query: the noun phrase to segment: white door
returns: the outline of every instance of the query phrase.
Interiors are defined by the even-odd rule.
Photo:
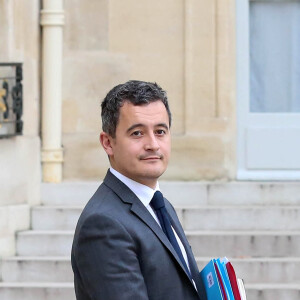
[[[238,161],[238,167],[237,178],[243,180],[300,180],[300,1],[282,0],[236,0],[237,30],[237,111],[238,141],[237,145]]]

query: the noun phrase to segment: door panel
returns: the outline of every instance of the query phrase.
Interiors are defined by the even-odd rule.
[[[295,170],[300,169],[300,128],[270,128],[258,127],[256,128],[248,128],[246,134],[246,140],[248,144],[246,158],[246,164],[248,170]]]
[[[300,1],[278,0],[236,0],[237,34],[237,107],[238,141],[237,145],[238,161],[237,178],[243,180],[300,180],[300,34]]]

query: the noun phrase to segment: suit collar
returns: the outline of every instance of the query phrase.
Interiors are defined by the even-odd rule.
[[[132,204],[138,201],[140,201],[139,200],[133,192],[120,180],[115,176],[108,170],[103,182],[106,185],[117,194],[122,201],[126,203]]]
[[[144,205],[146,207],[149,205],[152,198],[156,190],[159,190],[159,185],[157,181],[156,187],[157,188],[153,189],[143,184],[137,182],[127,177],[110,167],[110,172],[127,186],[139,199]]]
[[[146,208],[132,191],[121,181],[108,170],[106,177],[104,179],[104,184],[106,185],[117,194],[120,199],[125,203],[131,204],[131,211],[140,219],[151,229],[164,245],[171,253],[179,264],[190,280],[189,274],[188,276],[185,269],[181,261],[173,247],[168,239],[157,223]],[[190,249],[187,249],[186,244],[186,239],[183,239],[184,233],[182,236],[181,232],[179,236],[183,243],[190,262]],[[178,228],[181,227],[176,225],[176,222],[170,213],[172,224],[177,233],[179,232]]]

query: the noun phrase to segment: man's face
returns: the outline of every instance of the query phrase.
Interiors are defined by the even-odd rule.
[[[163,174],[167,167],[170,153],[171,141],[169,123],[169,118],[164,104],[160,101],[156,101],[145,105],[135,106],[129,102],[125,102],[120,111],[119,121],[117,125],[115,138],[113,138],[106,133],[102,132],[100,136],[101,142],[105,150],[110,157],[110,162],[112,167],[123,175],[152,188],[156,186],[157,179]]]

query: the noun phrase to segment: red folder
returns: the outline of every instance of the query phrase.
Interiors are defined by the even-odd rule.
[[[231,285],[235,300],[241,300],[241,296],[240,295],[238,286],[235,272],[233,267],[230,262],[227,262],[226,265],[226,267],[229,278]]]
[[[216,263],[214,263],[215,268],[217,275],[220,285],[220,286],[224,300],[228,300],[227,297],[225,290],[225,289],[221,275],[218,267]]]

